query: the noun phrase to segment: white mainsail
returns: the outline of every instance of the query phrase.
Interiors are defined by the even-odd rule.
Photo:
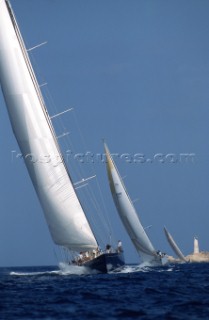
[[[161,264],[160,259],[155,250],[144,229],[141,223],[134,207],[118,171],[110,153],[105,142],[104,146],[106,158],[107,169],[110,187],[113,198],[115,204],[120,217],[124,226],[138,253],[141,257],[143,262],[147,262],[155,264]]]
[[[74,251],[80,251],[84,249],[93,249],[97,247],[97,242],[87,220],[82,207],[77,197],[58,145],[56,139],[54,130],[46,109],[43,98],[41,93],[22,38],[9,2],[6,0],[0,0],[0,82],[14,134],[16,138],[21,151],[30,176],[44,212],[45,216],[53,241],[57,244],[68,248]]]
[[[166,228],[167,227],[164,227],[164,231],[167,239],[171,247],[180,260],[184,260],[182,261],[186,262],[186,259],[178,246],[171,235]]]

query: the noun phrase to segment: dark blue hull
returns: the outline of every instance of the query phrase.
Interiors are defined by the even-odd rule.
[[[115,270],[125,265],[123,253],[121,252],[117,253],[104,253],[97,257],[92,260],[86,262],[81,265],[84,266],[92,270],[94,270],[100,273],[107,273]]]

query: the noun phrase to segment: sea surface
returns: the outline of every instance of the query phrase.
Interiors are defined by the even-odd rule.
[[[144,267],[133,265],[127,266],[119,272],[108,274],[80,274],[76,269],[61,271],[56,267],[24,267],[0,268],[0,320],[19,319],[72,319],[76,320],[95,319],[101,320],[128,319],[196,319],[209,319],[209,264],[191,264],[173,265],[156,268]]]

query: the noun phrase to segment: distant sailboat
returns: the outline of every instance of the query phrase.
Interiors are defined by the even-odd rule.
[[[124,265],[123,254],[120,252],[100,253],[96,252],[99,245],[91,228],[83,208],[78,198],[72,181],[60,150],[51,120],[49,116],[34,72],[11,6],[8,0],[0,0],[0,82],[12,127],[15,136],[21,151],[29,174],[44,212],[47,223],[54,243],[69,250],[77,255],[82,252],[82,256],[74,259],[72,263],[105,273]]]
[[[171,247],[177,256],[181,261],[187,262],[186,258],[185,257],[176,243],[171,235],[166,228],[167,227],[164,227],[164,231],[167,239]]]
[[[153,265],[157,266],[162,264],[162,260],[160,254],[156,252],[141,223],[131,200],[126,190],[126,189],[114,162],[107,146],[104,142],[104,147],[106,156],[106,160],[107,170],[111,192],[115,204],[119,215],[126,230],[131,240],[135,247],[143,262]]]

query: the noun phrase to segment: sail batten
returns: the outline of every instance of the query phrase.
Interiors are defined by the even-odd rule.
[[[159,258],[141,223],[131,200],[126,189],[121,177],[113,160],[110,153],[106,143],[104,143],[104,147],[106,156],[106,162],[107,170],[111,192],[119,215],[127,232],[135,247],[144,262],[150,262],[155,261],[155,262],[159,261]]]
[[[15,18],[8,1],[2,0],[0,2],[0,78],[1,86],[13,131],[23,156],[29,174],[43,209],[48,226],[53,240],[56,244],[64,246],[72,250],[80,251],[84,248],[93,249],[97,247],[97,243],[75,191],[58,145],[52,124],[47,112],[42,95],[31,64]]]

